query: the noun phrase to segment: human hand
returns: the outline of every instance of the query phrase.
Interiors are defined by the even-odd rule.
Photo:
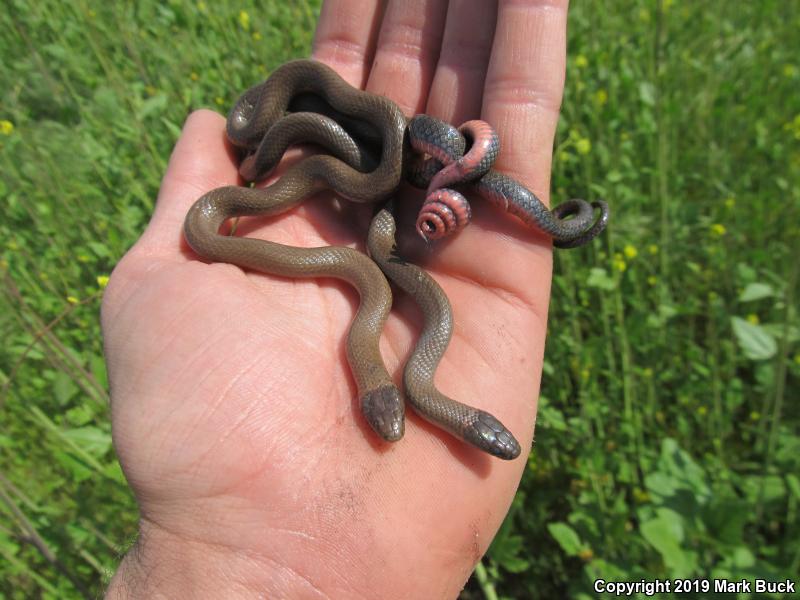
[[[148,230],[115,269],[103,303],[103,324],[111,385],[114,441],[124,470],[141,506],[140,539],[122,563],[108,595],[217,596],[415,598],[455,597],[490,542],[507,511],[526,461],[500,462],[429,425],[407,410],[406,437],[392,445],[379,441],[358,412],[355,387],[345,358],[344,339],[359,298],[347,284],[326,280],[289,280],[199,261],[182,239],[182,222],[191,204],[209,189],[237,183],[236,163],[224,140],[224,118],[205,110],[191,114],[173,153]],[[325,3],[316,35],[314,57],[332,66],[351,84],[393,98],[408,115],[423,111],[456,124],[479,116],[496,126],[504,147],[496,166],[547,199],[552,145],[563,86],[567,2],[450,2],[417,1],[390,4],[384,14],[368,0],[333,0]],[[427,250],[415,238],[412,213],[400,217],[401,253],[424,264],[448,294],[454,309],[455,336],[436,375],[439,388],[451,397],[497,415],[521,441],[524,455],[530,446],[542,361],[551,270],[550,241],[506,215],[475,201],[472,224],[452,240]],[[297,246],[350,245],[362,249],[371,207],[346,207],[346,219],[332,202],[315,200],[266,223],[243,220],[237,233]],[[383,333],[382,351],[390,370],[398,374],[416,339],[421,319],[411,300],[400,297]]]

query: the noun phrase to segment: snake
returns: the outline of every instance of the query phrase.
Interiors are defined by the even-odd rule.
[[[393,201],[390,200],[372,219],[367,238],[368,253],[379,265],[384,273],[423,308],[423,327],[414,349],[404,368],[403,381],[407,398],[417,413],[430,422],[484,451],[499,458],[510,460],[520,455],[520,446],[513,434],[492,414],[447,397],[434,384],[433,375],[451,339],[453,328],[452,309],[446,294],[431,276],[419,267],[404,260],[398,253],[395,241],[396,224],[393,212]]]
[[[417,217],[416,230],[427,242],[460,231],[471,220],[471,210],[467,199],[458,191],[447,187],[452,184],[468,185],[481,196],[502,210],[511,213],[528,225],[549,234],[557,248],[574,248],[588,243],[606,228],[609,216],[608,204],[603,201],[588,202],[582,199],[570,199],[550,209],[531,191],[515,179],[490,168],[500,151],[500,140],[494,129],[485,121],[471,120],[457,128],[430,115],[415,115],[408,123],[410,145],[421,155],[429,155],[429,159],[410,162],[406,177],[414,187],[427,188],[425,201]],[[596,209],[601,214],[595,219]],[[467,148],[468,139],[472,145]]]
[[[369,230],[368,249],[373,259],[349,247],[300,248],[257,239],[221,235],[220,228],[229,219],[242,216],[271,216],[290,210],[318,191],[330,190],[358,204],[383,202],[401,185],[408,120],[394,101],[352,87],[328,66],[313,60],[294,60],[276,69],[267,80],[248,89],[236,102],[226,121],[226,135],[241,157],[239,173],[249,183],[263,179],[277,164],[288,147],[300,142],[312,142],[332,153],[307,157],[266,188],[227,186],[211,190],[198,199],[189,210],[184,223],[185,240],[198,255],[212,262],[225,262],[274,275],[290,277],[334,277],[350,283],[359,293],[359,306],[349,328],[346,341],[347,357],[356,383],[361,413],[375,432],[387,442],[398,441],[404,434],[404,398],[389,374],[379,350],[379,339],[393,301],[386,274],[418,303],[424,316],[423,332],[404,370],[403,382],[409,403],[426,419],[476,447],[499,458],[512,459],[519,455],[520,447],[513,435],[490,413],[467,406],[440,393],[433,383],[435,371],[452,334],[452,311],[443,290],[423,270],[399,258],[394,241],[394,217],[389,207],[377,211]]]
[[[293,97],[303,93],[314,93],[335,109],[368,123],[382,135],[381,159],[372,171],[363,172],[331,155],[314,155],[293,166],[273,184],[263,189],[235,186],[217,188],[203,195],[192,205],[184,221],[184,237],[194,252],[210,261],[229,263],[274,275],[290,277],[334,277],[350,283],[359,292],[359,306],[349,328],[346,343],[347,356],[357,387],[361,412],[374,431],[386,441],[397,441],[404,435],[404,404],[402,395],[390,376],[379,351],[379,339],[392,304],[391,288],[379,267],[363,253],[348,247],[330,246],[315,248],[300,248],[257,239],[220,235],[219,230],[224,222],[234,217],[276,215],[289,210],[320,190],[331,189],[354,202],[376,202],[389,196],[400,184],[406,118],[396,104],[386,98],[355,89],[328,67],[317,61],[301,60],[287,63],[275,70],[266,81],[250,88],[236,102],[227,119],[226,134],[231,143],[245,152],[254,153],[276,124],[281,139],[272,139],[275,148],[285,148],[298,141],[295,136],[304,134],[302,119],[281,123]],[[344,138],[344,130],[328,122],[328,127],[310,126],[319,144]],[[253,161],[245,159],[240,167],[246,172],[256,167]],[[264,163],[258,167],[268,168],[272,165]]]

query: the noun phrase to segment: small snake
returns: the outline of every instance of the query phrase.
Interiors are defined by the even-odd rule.
[[[435,371],[451,339],[453,327],[452,310],[446,295],[436,281],[422,269],[404,260],[398,255],[395,243],[396,226],[390,201],[388,205],[378,211],[371,223],[367,243],[369,254],[380,266],[384,273],[408,294],[423,308],[424,324],[418,341],[404,369],[403,380],[407,398],[418,414],[431,422],[493,456],[508,460],[516,458],[520,452],[520,445],[508,429],[491,414],[456,401],[444,395],[436,388],[433,380]]]
[[[467,183],[485,199],[516,216],[528,225],[544,231],[554,239],[554,246],[560,248],[573,248],[587,243],[605,229],[608,221],[608,205],[603,201],[587,202],[581,199],[571,199],[549,210],[536,195],[514,179],[489,168],[499,152],[499,139],[493,128],[483,121],[469,121],[457,129],[451,125],[428,115],[417,115],[410,120],[408,127],[410,144],[417,152],[431,156],[427,161],[411,162],[406,177],[416,187],[427,188],[425,203],[420,210],[416,225],[418,232],[427,242],[460,231],[471,219],[470,206],[463,194],[446,186]],[[465,136],[473,143],[468,151]],[[599,209],[601,215],[595,220],[595,209]]]
[[[281,121],[294,96],[309,92],[319,95],[335,109],[368,123],[381,134],[382,146],[380,161],[373,170],[363,173],[330,155],[313,155],[290,169],[272,185],[263,189],[230,186],[215,189],[202,196],[189,210],[184,225],[184,237],[196,253],[211,261],[226,262],[276,275],[291,277],[333,277],[350,282],[360,293],[360,304],[347,336],[347,356],[357,385],[362,413],[375,431],[388,442],[400,439],[404,432],[404,403],[383,362],[379,349],[380,334],[391,307],[391,290],[379,267],[361,252],[345,247],[298,248],[261,240],[220,235],[218,230],[227,219],[245,215],[273,215],[283,213],[321,189],[332,189],[353,201],[372,202],[384,199],[399,186],[406,119],[396,104],[390,100],[352,88],[331,69],[319,62],[303,60],[288,63],[277,69],[265,82],[250,89],[239,99],[228,117],[227,134],[230,141],[244,150],[256,151],[267,133],[274,148],[284,148],[298,141],[305,125],[290,127]],[[254,168],[254,160],[244,160],[242,168],[245,172]],[[340,129],[327,139],[341,139],[344,132]],[[326,122],[315,127],[323,130],[337,127]],[[258,158],[260,168],[272,168],[264,159]],[[320,118],[311,114],[298,120]],[[324,144],[325,133],[315,140]],[[280,160],[280,153],[275,153],[271,160]]]

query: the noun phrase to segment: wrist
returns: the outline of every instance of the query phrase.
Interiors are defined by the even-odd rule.
[[[131,598],[192,598],[197,597],[260,598],[283,594],[295,588],[292,584],[294,576],[242,551],[188,539],[167,531],[151,522],[142,519],[138,539],[125,555],[110,583],[105,596],[106,600],[119,600]]]

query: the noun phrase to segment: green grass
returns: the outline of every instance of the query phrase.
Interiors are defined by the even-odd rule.
[[[536,445],[512,512],[463,596],[467,598],[592,598],[592,579],[795,577],[800,570],[800,403],[800,326],[797,309],[800,232],[800,6],[795,0],[757,2],[620,0],[615,3],[575,1],[570,14],[568,81],[554,164],[554,197],[605,197],[614,209],[612,227],[590,248],[558,253]],[[9,0],[0,14],[0,153],[2,212],[0,227],[0,449],[0,597],[68,598],[97,595],[136,533],[136,507],[112,452],[98,312],[102,280],[144,228],[178,130],[189,111],[206,105],[223,111],[247,84],[290,58],[308,54],[317,8],[300,3],[108,3]]]

